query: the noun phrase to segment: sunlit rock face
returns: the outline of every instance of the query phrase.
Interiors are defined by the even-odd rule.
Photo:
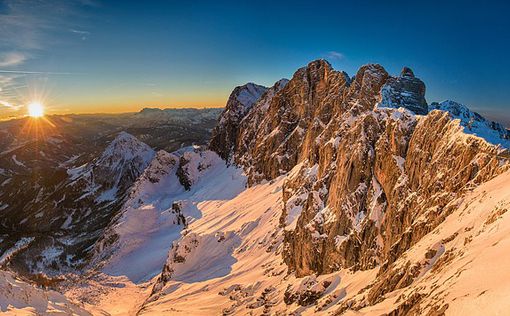
[[[284,258],[290,270],[298,276],[328,273],[343,268],[368,269],[380,266],[382,275],[399,256],[439,224],[457,206],[453,201],[467,190],[498,175],[509,168],[508,153],[504,148],[506,139],[503,132],[489,143],[486,139],[465,132],[463,124],[444,106],[430,112],[425,97],[425,84],[406,66],[398,77],[390,76],[382,66],[376,64],[364,65],[352,79],[345,72],[335,71],[325,60],[317,60],[298,70],[288,82],[279,81],[264,94],[244,115],[232,117],[227,108],[220,120],[220,125],[238,126],[236,139],[213,140],[210,147],[225,157],[233,157],[234,162],[244,167],[251,184],[273,179],[285,173],[288,177],[283,190],[284,209],[280,221],[285,230],[285,245]],[[497,126],[483,119],[485,131],[498,132]]]

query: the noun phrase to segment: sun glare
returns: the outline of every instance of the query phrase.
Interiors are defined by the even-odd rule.
[[[42,117],[44,114],[44,110],[43,105],[39,102],[33,102],[28,105],[28,113],[30,117],[35,117],[33,118]]]

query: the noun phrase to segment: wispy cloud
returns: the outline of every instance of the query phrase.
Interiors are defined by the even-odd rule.
[[[341,60],[345,58],[344,54],[341,53],[336,51],[330,51],[326,53],[326,57],[329,59],[334,60]]]
[[[23,63],[27,58],[25,54],[18,52],[10,52],[8,53],[0,53],[0,67],[9,67],[18,65]]]
[[[78,34],[85,35],[89,35],[90,33],[91,32],[80,30],[70,29],[71,32]]]
[[[32,74],[51,75],[71,75],[75,73],[63,72],[46,72],[36,71],[10,70],[0,70],[0,73],[11,74]]]
[[[91,33],[88,31],[82,30],[70,29],[70,32],[77,34],[82,37],[80,38],[83,40],[89,39],[88,38]]]
[[[52,75],[70,75],[72,73],[44,71],[39,66],[36,70],[27,67],[31,64],[35,64],[38,58],[46,56],[46,50],[66,39],[65,33],[71,32],[84,41],[91,33],[83,29],[81,25],[84,20],[83,7],[88,6],[99,6],[98,2],[94,0],[64,0],[52,1],[30,0],[0,0],[0,119],[6,116],[7,112],[22,111],[25,103],[35,88],[41,85],[41,79],[46,79]]]
[[[81,7],[93,5],[94,1],[71,0],[59,1],[23,0],[0,0],[0,4],[3,3],[3,9],[0,8],[0,31],[2,38],[2,43],[0,43],[0,49],[7,47],[16,47],[17,50],[38,50],[45,49],[47,44],[53,42],[63,33],[67,32],[71,29],[80,32],[82,31],[80,25],[83,15]],[[80,33],[79,35],[85,36],[90,34]]]
[[[8,102],[9,101],[0,100],[0,106],[6,107],[12,110],[17,110],[21,108],[21,106],[16,106]]]

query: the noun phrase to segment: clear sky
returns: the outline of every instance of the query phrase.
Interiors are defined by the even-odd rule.
[[[121,112],[136,111],[144,107],[219,107],[224,105],[233,87],[250,81],[269,86],[282,77],[290,78],[296,69],[317,58],[327,58],[335,68],[353,75],[361,65],[372,62],[380,63],[395,76],[405,64],[427,84],[427,98],[428,102],[454,99],[481,113],[510,125],[510,34],[509,3],[490,1],[354,1],[148,1],[66,0],[56,1],[32,0],[0,0],[0,118],[25,114],[25,104],[36,98],[42,99],[50,113]]]

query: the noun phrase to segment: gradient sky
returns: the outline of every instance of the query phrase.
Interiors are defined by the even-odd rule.
[[[403,1],[304,1],[120,1],[92,0],[32,1],[0,0],[0,118],[23,115],[27,110],[23,107],[33,99],[42,99],[50,113],[76,113],[137,111],[144,107],[219,107],[224,105],[233,87],[250,81],[269,86],[282,77],[290,78],[296,69],[317,58],[327,58],[337,70],[344,70],[352,76],[361,65],[371,62],[381,63],[394,76],[406,64],[427,84],[427,101],[456,100],[481,113],[510,125],[510,20],[508,16],[510,5],[503,2],[491,2]]]

